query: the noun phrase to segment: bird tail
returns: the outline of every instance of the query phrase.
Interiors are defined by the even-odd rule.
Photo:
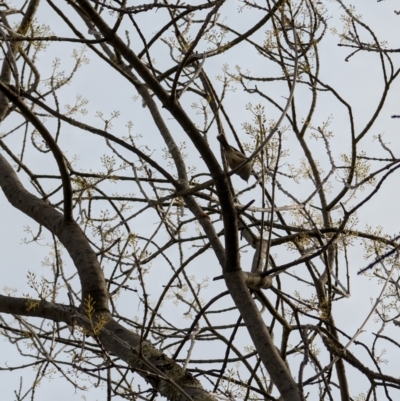
[[[218,141],[219,141],[226,150],[230,149],[230,146],[227,141],[225,136],[221,134],[217,136]]]

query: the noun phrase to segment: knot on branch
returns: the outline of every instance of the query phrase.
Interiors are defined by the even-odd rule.
[[[259,273],[253,272],[255,273],[249,272],[242,272],[243,278],[248,288],[255,290],[266,289],[271,287],[272,285],[272,280],[270,276],[263,276]]]

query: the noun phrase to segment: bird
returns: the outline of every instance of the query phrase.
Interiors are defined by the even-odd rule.
[[[224,135],[221,134],[216,137],[222,145],[224,150],[224,152],[228,166],[233,170],[241,164],[248,159],[243,153],[232,146],[228,143]],[[235,174],[239,175],[243,180],[247,182],[251,174],[252,167],[250,162],[244,165],[235,172]]]

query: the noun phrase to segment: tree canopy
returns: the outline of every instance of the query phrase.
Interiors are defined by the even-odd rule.
[[[3,257],[0,327],[6,358],[0,360],[0,382],[12,375],[22,379],[13,390],[15,399],[43,399],[50,379],[85,398],[89,389],[102,399],[235,400],[395,400],[399,395],[399,273],[396,198],[400,149],[396,140],[399,65],[394,31],[400,13],[381,1],[370,6],[366,17],[358,12],[366,5],[334,0],[326,4],[317,0],[193,1],[188,2],[160,0],[144,3],[125,0],[6,1],[0,4],[2,52],[0,80],[0,172]],[[15,242],[14,230],[24,242]]]

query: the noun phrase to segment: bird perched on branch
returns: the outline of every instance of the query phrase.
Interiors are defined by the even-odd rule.
[[[230,145],[228,143],[224,135],[218,135],[217,138],[223,147],[227,163],[229,165],[230,169],[234,169],[248,159],[243,153]],[[252,167],[250,162],[249,162],[243,166],[234,173],[238,175],[247,182],[251,174]]]

